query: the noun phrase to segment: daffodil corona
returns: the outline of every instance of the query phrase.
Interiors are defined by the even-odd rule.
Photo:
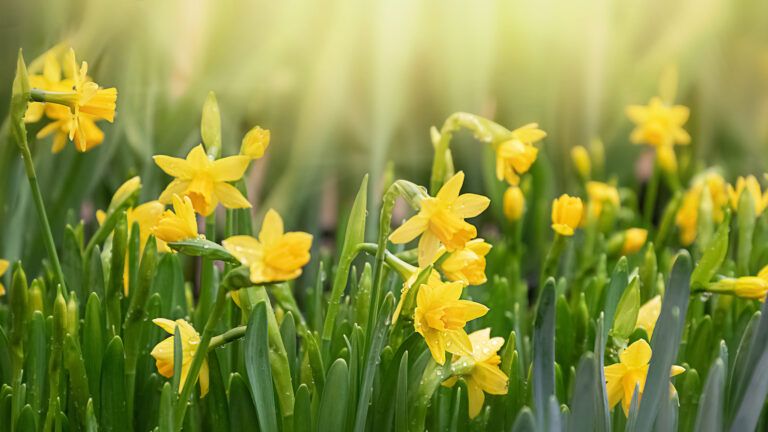
[[[419,213],[408,220],[391,234],[389,238],[393,243],[399,244],[406,243],[421,235],[418,248],[419,256],[419,267],[425,267],[433,262],[442,243],[449,252],[463,248],[469,240],[477,236],[477,229],[463,219],[478,216],[488,207],[490,200],[486,197],[474,194],[465,194],[459,195],[464,179],[464,173],[460,171],[445,183],[435,197],[428,197],[421,200]]]
[[[255,284],[292,280],[300,276],[302,272],[302,267],[309,262],[312,238],[310,234],[302,232],[284,232],[283,220],[275,210],[271,209],[265,215],[258,239],[243,235],[231,237],[223,241],[223,246],[244,265],[250,268],[250,280]]]
[[[154,233],[157,238],[165,242],[175,242],[198,237],[198,231],[197,222],[194,209],[191,201],[188,196],[181,197],[175,194],[173,197],[173,211],[167,210],[161,215],[154,229]]]
[[[156,345],[150,353],[155,358],[158,371],[164,377],[169,378],[173,376],[174,372],[174,354],[175,332],[177,325],[181,339],[182,353],[182,361],[179,392],[183,389],[193,358],[200,343],[200,336],[191,324],[181,318],[175,321],[162,318],[153,319],[154,323],[171,335]],[[203,397],[208,393],[209,383],[209,369],[207,360],[204,360],[198,376],[201,397]]]
[[[169,203],[175,194],[189,197],[196,211],[204,216],[211,215],[220,201],[224,207],[232,209],[241,208],[250,208],[251,205],[238,189],[228,183],[242,178],[250,161],[250,157],[241,155],[226,157],[214,161],[209,158],[201,144],[192,149],[185,159],[161,155],[154,156],[154,161],[164,172],[175,178],[162,193],[158,200],[164,203]]]
[[[440,268],[449,281],[460,281],[468,285],[479,285],[486,282],[486,277],[485,273],[486,261],[485,257],[490,251],[492,246],[481,238],[470,240],[464,247],[449,254],[440,264]]]
[[[458,357],[452,362],[452,368],[456,374],[444,382],[443,386],[452,387],[461,378],[466,382],[469,406],[468,413],[470,418],[475,418],[481,411],[485,398],[484,393],[495,395],[502,395],[507,394],[508,378],[501,370],[499,366],[501,359],[497,353],[504,343],[504,339],[500,337],[490,337],[490,327],[469,334],[472,350],[471,354]]]
[[[417,295],[417,304],[414,314],[414,329],[423,336],[434,360],[440,364],[445,364],[445,351],[460,355],[472,355],[472,344],[464,328],[467,322],[485,315],[489,309],[485,306],[472,301],[460,299],[464,284],[460,282],[445,283],[431,280],[429,282],[420,286]]]

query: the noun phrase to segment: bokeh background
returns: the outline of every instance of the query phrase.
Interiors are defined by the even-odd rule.
[[[391,160],[396,175],[426,185],[432,156],[429,129],[457,110],[481,114],[511,128],[536,120],[549,134],[537,165],[554,174],[548,187],[553,191],[569,190],[575,181],[568,155],[569,147],[599,138],[605,143],[608,170],[630,187],[642,184],[642,148],[627,141],[631,125],[623,112],[626,104],[645,103],[658,92],[660,78],[671,65],[678,69],[677,102],[691,107],[692,115],[687,127],[694,139],[686,155],[696,165],[720,165],[731,181],[735,174],[763,173],[768,147],[768,2],[757,0],[532,1],[528,0],[391,0],[255,1],[233,0],[0,0],[0,117],[5,119],[17,51],[22,47],[28,62],[62,40],[74,46],[79,58],[89,61],[96,82],[119,88],[118,115],[114,125],[105,125],[107,138],[101,146],[83,156],[70,145],[63,153],[51,156],[49,140],[33,143],[36,164],[58,239],[70,208],[70,218],[92,220],[94,210],[104,206],[114,189],[131,175],[142,175],[144,200],[154,198],[169,180],[150,160],[157,153],[181,156],[199,142],[200,109],[209,90],[217,93],[223,117],[224,153],[236,153],[243,133],[256,124],[272,130],[272,146],[248,178],[256,218],[270,206],[281,210],[289,226],[332,234],[363,174],[369,172],[377,185]],[[7,258],[35,259],[36,220],[20,160],[4,125],[0,133],[0,253]],[[453,144],[456,167],[471,173],[484,169],[487,147],[460,133]],[[468,175],[468,190],[484,191],[482,176]]]

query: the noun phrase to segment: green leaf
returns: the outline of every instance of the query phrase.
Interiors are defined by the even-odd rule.
[[[37,432],[36,419],[33,409],[30,405],[25,405],[22,409],[16,423],[15,431],[20,432]]]
[[[43,316],[40,311],[33,312],[31,322],[27,325],[28,332],[27,341],[25,345],[25,363],[24,372],[28,388],[27,401],[35,412],[41,412],[43,397],[45,391],[47,378],[46,373],[47,355],[48,339],[46,335],[45,324]]]
[[[200,402],[205,404],[211,430],[230,430],[230,423],[229,410],[225,386],[223,381],[220,367],[218,357],[216,352],[209,352],[208,356],[209,374],[209,394]]]
[[[596,389],[597,376],[597,363],[594,356],[591,352],[587,352],[582,356],[578,366],[573,387],[573,392],[570,405],[571,413],[568,424],[568,430],[574,432],[594,430],[594,403],[597,399]]]
[[[711,364],[714,353],[714,331],[711,316],[707,315],[695,325],[686,348],[686,362],[694,369],[700,372],[702,376],[707,376],[709,365]]]
[[[238,264],[240,262],[222,246],[215,242],[202,238],[194,238],[181,241],[167,243],[171,248],[183,254],[190,256],[198,256],[207,258],[211,260],[218,260]]]
[[[245,382],[239,373],[233,373],[230,378],[229,389],[229,404],[231,428],[232,432],[250,430],[258,430],[259,423],[255,409],[252,401],[252,397]],[[307,430],[309,429],[295,429],[295,431]]]
[[[116,335],[108,345],[104,355],[101,373],[101,413],[100,417],[102,429],[106,431],[131,431],[131,417],[127,410],[127,405],[125,383],[125,360],[122,340]]]
[[[691,263],[690,255],[685,251],[681,251],[676,257],[662,303],[662,309],[651,339],[652,356],[643,393],[643,402],[640,406],[637,428],[638,432],[649,432],[653,427],[661,404],[666,402],[669,396],[670,370],[677,356],[688,306],[690,291]]]
[[[122,212],[113,231],[110,270],[106,294],[107,329],[114,335],[118,335],[122,326],[121,311],[121,300],[124,294],[124,279],[123,279],[128,237],[127,228],[127,222],[125,212]]]
[[[309,389],[306,384],[302,384],[297,388],[294,406],[294,431],[312,431],[312,422]]]
[[[604,325],[602,337],[607,340],[610,328],[613,328],[613,323],[615,316],[617,307],[623,292],[625,291],[628,283],[627,268],[627,261],[625,257],[621,257],[615,267],[610,279],[610,283],[606,292],[603,308],[604,314]]]
[[[714,362],[711,368],[705,385],[704,392],[699,400],[699,407],[694,430],[701,432],[718,432],[724,430],[724,417],[723,413],[725,396],[725,366],[721,358],[717,358]]]
[[[524,407],[520,412],[515,421],[512,428],[512,432],[537,432],[536,421],[532,412],[529,407]]]
[[[737,381],[735,391],[732,390],[732,398],[736,404],[735,415],[731,424],[731,430],[755,430],[768,390],[768,376],[765,372],[768,368],[768,328],[768,306],[764,304],[759,316],[759,323],[753,335],[749,336],[745,332],[745,338],[749,337],[751,341],[743,366],[740,366],[741,346],[734,367],[743,367],[744,374],[741,380]]]
[[[575,327],[569,305],[563,294],[557,296],[556,311],[556,328],[555,332],[558,336],[555,340],[556,348],[555,350],[557,363],[561,365],[566,369],[570,368],[575,347],[575,340],[574,335]]]
[[[72,226],[68,225],[65,227],[62,255],[62,269],[67,283],[67,287],[75,292],[78,298],[85,298],[86,293],[83,288],[84,272],[83,259],[81,245],[76,232]]]
[[[297,382],[296,360],[297,356],[297,339],[295,322],[291,312],[288,312],[284,317],[282,322],[280,325],[280,333],[286,353],[288,361],[292,382]]]
[[[84,427],[85,432],[98,432],[98,422],[95,414],[93,400],[89,399],[87,404],[86,411],[86,417]]]
[[[710,241],[692,274],[691,279],[692,287],[696,288],[705,286],[716,274],[723,262],[727,254],[729,245],[730,217],[730,213],[728,213],[725,219],[720,225],[712,241]]]
[[[364,241],[366,213],[367,209],[367,194],[368,176],[366,175],[363,179],[352,207],[347,223],[344,240],[342,245],[337,268],[334,278],[321,338],[324,352],[330,343],[334,328],[342,296],[346,287],[352,262],[357,254],[357,246]]]
[[[354,431],[361,432],[365,430],[369,403],[373,390],[374,380],[381,354],[391,322],[391,318],[394,307],[394,297],[390,291],[386,296],[378,314],[378,320],[370,336],[370,347],[366,356],[366,361],[363,370],[363,376],[360,396],[358,400]]]
[[[555,300],[555,279],[549,278],[546,282],[540,295],[533,335],[533,369],[532,382],[534,406],[537,420],[536,424],[547,425],[547,411],[550,397],[555,395]]]
[[[251,392],[258,415],[259,424],[262,430],[269,431],[277,431],[276,411],[268,349],[266,303],[260,302],[254,306],[245,334],[245,363]]]
[[[67,334],[64,341],[64,363],[70,383],[69,390],[71,401],[78,418],[78,423],[85,423],[87,419],[87,409],[90,399],[89,385],[84,362],[80,348],[72,335]]]
[[[756,203],[753,202],[752,195],[745,190],[740,197],[737,213],[738,230],[736,254],[737,272],[738,276],[746,276],[750,275],[749,262],[751,254],[754,230],[756,217],[755,210]]]
[[[408,353],[406,350],[401,359],[398,371],[397,384],[394,397],[395,397],[394,424],[395,430],[402,431],[407,430],[408,424]]]
[[[631,334],[635,327],[640,306],[640,290],[638,278],[634,277],[627,288],[622,295],[617,306],[613,326],[613,335],[620,338],[625,339]]]
[[[174,423],[174,414],[173,410],[174,400],[174,394],[170,383],[166,382],[163,387],[161,392],[159,413],[158,420],[158,427],[160,432],[171,432],[175,430]]]
[[[326,382],[322,395],[318,412],[318,431],[337,431],[342,430],[345,423],[347,410],[348,392],[348,385],[349,381],[347,363],[342,359],[337,359],[331,366],[327,375]]]
[[[85,366],[89,387],[89,393],[92,395],[100,395],[100,382],[102,362],[102,358],[104,351],[104,333],[105,326],[102,313],[101,304],[98,296],[95,292],[90,294],[86,306],[86,310],[83,328],[83,357],[85,361]],[[100,412],[100,398],[96,397],[94,400],[94,409]]]

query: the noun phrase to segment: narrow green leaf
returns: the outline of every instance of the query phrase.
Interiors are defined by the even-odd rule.
[[[609,331],[613,326],[616,310],[622,294],[626,289],[628,283],[627,268],[627,261],[625,257],[621,257],[617,263],[611,276],[607,291],[605,292],[603,308],[604,314],[604,325],[602,337],[607,340]]]
[[[537,432],[536,421],[534,416],[532,412],[529,407],[524,407],[520,412],[515,421],[512,428],[512,432]]]
[[[228,401],[219,363],[218,357],[216,352],[209,352],[208,356],[209,374],[209,394],[200,402],[205,404],[207,408],[208,419],[211,429],[222,430],[230,430],[230,422]]]
[[[22,409],[16,423],[15,432],[37,432],[36,419],[33,409],[30,405],[25,405]]]
[[[643,393],[643,399],[638,416],[637,430],[641,432],[648,432],[652,429],[661,405],[668,399],[669,393],[670,369],[677,356],[688,306],[690,290],[691,262],[689,254],[685,251],[681,251],[675,260],[662,303],[662,311],[655,327],[651,341],[653,355],[650,361],[649,369]]]
[[[640,307],[640,299],[641,295],[638,278],[634,277],[622,295],[617,306],[613,326],[613,335],[626,340],[635,328]]]
[[[159,432],[172,432],[175,430],[174,423],[174,411],[173,413],[174,396],[172,388],[170,383],[166,382],[162,388],[159,411],[158,422],[158,428]]]
[[[244,380],[239,373],[233,373],[230,378],[229,389],[229,402],[231,429],[232,432],[238,432],[248,430],[259,431],[259,423],[255,409],[252,401],[252,397]],[[310,429],[293,429],[296,431],[308,430]]]
[[[28,388],[28,392],[26,400],[35,412],[42,412],[43,396],[45,393],[47,378],[47,369],[48,339],[46,335],[45,324],[43,316],[39,311],[35,311],[32,315],[32,319],[28,326],[28,332],[27,341],[25,345],[25,364],[24,371]]]
[[[97,294],[94,291],[89,297],[86,306],[86,310],[83,328],[83,357],[85,361],[85,366],[89,387],[89,393],[92,395],[100,395],[100,385],[102,358],[104,351],[104,337],[103,333],[105,328],[101,306],[101,303]],[[100,412],[100,398],[96,397],[94,400],[94,409]]]
[[[544,286],[540,296],[534,327],[533,342],[533,361],[532,366],[533,370],[532,379],[533,397],[537,423],[541,425],[547,425],[547,411],[550,397],[555,395],[555,310],[555,279],[549,278]]]
[[[294,431],[298,432],[301,431],[312,431],[312,418],[311,413],[309,389],[306,384],[302,384],[297,388],[294,407]]]
[[[342,359],[337,359],[331,366],[327,374],[326,383],[327,384],[324,388],[318,411],[317,431],[337,431],[342,430],[346,420],[348,393],[348,385],[349,381],[347,363]]]
[[[246,368],[251,392],[258,415],[259,424],[262,430],[269,431],[277,431],[276,411],[268,349],[266,305],[262,301],[254,306],[246,331],[245,340],[245,356]]]
[[[130,431],[132,417],[127,410],[125,382],[125,360],[122,340],[116,335],[108,345],[104,355],[101,373],[101,413],[100,418],[102,429],[106,431]]]
[[[296,360],[297,356],[297,339],[295,322],[292,313],[288,312],[284,317],[282,322],[280,325],[280,333],[287,356],[292,382],[297,382]]]
[[[707,246],[701,258],[698,262],[691,276],[691,285],[695,288],[702,287],[708,283],[716,274],[723,262],[727,254],[729,245],[730,219],[730,213],[727,213],[725,220],[720,224],[714,237]]]
[[[90,400],[89,384],[84,361],[79,347],[75,339],[72,335],[68,334],[65,338],[64,343],[64,363],[70,383],[69,390],[70,398],[76,414],[78,423],[84,424],[87,419],[87,406]]]
[[[710,369],[705,386],[704,391],[699,401],[699,407],[694,430],[701,432],[718,432],[724,430],[723,414],[725,395],[725,366],[721,358],[717,358]]]
[[[594,430],[594,401],[597,400],[596,390],[597,374],[597,363],[594,356],[591,352],[587,352],[582,356],[577,369],[570,406],[571,414],[569,417],[568,430],[573,432],[588,431]]]
[[[406,351],[402,357],[400,362],[395,393],[394,428],[398,431],[403,431],[407,430],[408,424],[408,368],[408,352]]]
[[[211,260],[218,260],[235,264],[239,264],[239,261],[222,246],[215,242],[202,238],[196,238],[175,242],[169,242],[168,245],[175,250],[183,254],[190,256],[198,256],[207,258]]]

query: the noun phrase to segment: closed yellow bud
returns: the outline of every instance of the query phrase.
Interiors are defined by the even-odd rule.
[[[116,190],[110,203],[109,209],[113,210],[121,205],[128,199],[137,191],[141,188],[141,180],[139,176],[135,176],[125,182]]]
[[[711,285],[709,290],[718,293],[726,293],[735,295],[742,298],[765,301],[765,297],[768,292],[768,280],[759,276],[746,276],[744,277],[723,279]]]
[[[256,126],[246,133],[242,141],[240,153],[253,159],[257,159],[262,158],[270,143],[271,134],[269,130]]]
[[[512,222],[517,221],[521,219],[525,210],[525,199],[521,189],[516,186],[510,186],[505,192],[503,198],[503,209],[505,217]]]
[[[552,229],[562,236],[572,236],[575,230],[579,225],[581,221],[583,212],[583,204],[581,199],[577,197],[572,197],[565,193],[553,201],[552,216]]]
[[[630,228],[625,231],[625,236],[624,241],[621,254],[626,255],[632,254],[640,250],[646,242],[648,233],[646,229],[638,228]]]
[[[571,149],[571,157],[574,165],[579,175],[582,179],[587,180],[591,177],[591,162],[589,154],[587,150],[584,146],[576,146]]]

